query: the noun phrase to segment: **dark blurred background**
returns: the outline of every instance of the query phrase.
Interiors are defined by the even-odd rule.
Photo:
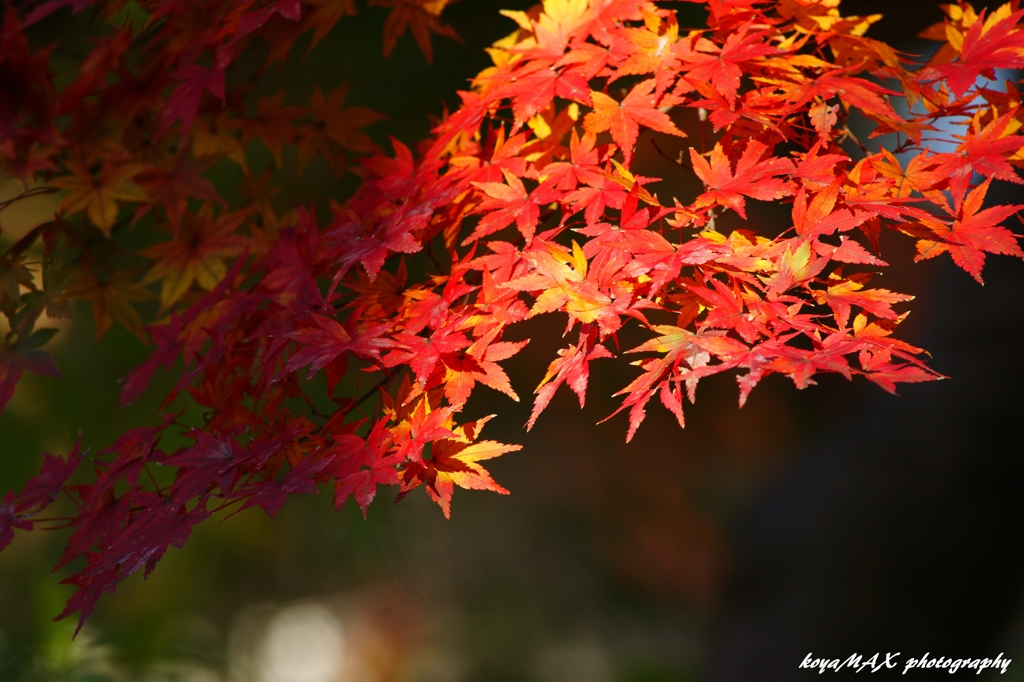
[[[512,496],[458,490],[449,522],[420,490],[395,506],[376,501],[365,521],[352,503],[336,514],[327,495],[293,498],[272,522],[258,509],[200,525],[184,550],[171,551],[144,585],[136,576],[103,601],[76,640],[73,621],[51,622],[70,593],[50,572],[65,539],[60,533],[22,533],[0,557],[0,680],[242,682],[654,682],[791,680],[817,674],[797,667],[807,654],[842,659],[854,653],[981,657],[1020,657],[1000,679],[1024,679],[1024,559],[1021,437],[1024,264],[992,256],[983,288],[945,258],[912,265],[913,242],[886,233],[882,253],[894,266],[878,284],[918,296],[901,337],[933,352],[933,366],[951,380],[903,387],[898,398],[866,383],[825,376],[804,392],[778,376],[764,381],[741,411],[734,382],[724,376],[704,381],[684,431],[656,406],[631,444],[624,444],[625,416],[594,426],[617,406],[610,395],[633,379],[635,370],[622,361],[596,364],[585,410],[564,390],[528,435],[523,429],[530,407],[493,394],[470,401],[470,416],[499,412],[487,435],[525,448],[495,461],[491,470]],[[307,58],[269,76],[265,93],[286,86],[299,102],[314,88],[350,83],[348,103],[368,106],[390,117],[373,130],[382,146],[388,133],[411,145],[429,133],[429,117],[457,104],[454,92],[489,62],[483,48],[514,28],[498,8],[527,9],[529,2],[463,0],[442,15],[465,40],[434,39],[436,63],[430,67],[407,35],[388,61],[379,56],[385,9],[363,6]],[[0,422],[0,491],[21,485],[37,468],[43,450],[65,454],[80,430],[86,443],[100,449],[154,413],[161,380],[132,408],[118,408],[118,380],[146,356],[146,347],[116,326],[97,347],[88,308],[52,343],[65,380],[25,377]],[[845,1],[843,14],[889,13],[869,34],[912,52],[926,48],[912,36],[942,16],[933,2]],[[562,320],[528,322],[513,333],[535,340],[508,365],[519,394],[528,396],[561,340]],[[344,197],[353,185],[314,162],[283,204]],[[679,171],[642,142],[633,170],[664,178],[663,197],[694,191]],[[788,212],[763,206],[751,219],[771,233]],[[1000,182],[998,200],[1020,201],[1020,192]],[[74,31],[74,20],[57,17],[47,30]]]

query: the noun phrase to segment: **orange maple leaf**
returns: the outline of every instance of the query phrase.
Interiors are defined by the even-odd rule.
[[[89,166],[77,160],[69,160],[66,165],[73,175],[53,179],[50,184],[69,191],[62,201],[59,210],[65,213],[73,213],[84,210],[91,222],[108,236],[118,216],[118,202],[142,202],[148,199],[147,193],[132,180],[144,168],[137,163],[121,163],[109,158],[104,164]]]
[[[621,103],[601,92],[590,92],[595,109],[584,117],[584,130],[595,134],[608,130],[613,139],[623,152],[626,164],[630,162],[639,132],[639,126],[643,125],[657,131],[682,137],[686,137],[685,133],[677,129],[669,116],[657,108],[660,97],[653,93],[656,85],[656,79],[649,79],[634,86]]]
[[[827,290],[814,293],[818,304],[828,304],[834,312],[837,321],[843,330],[847,327],[851,306],[856,306],[877,317],[894,320],[899,317],[891,308],[891,304],[912,300],[913,296],[896,293],[886,289],[864,289],[865,285],[874,273],[860,273],[847,277],[843,277],[837,273],[832,273],[829,278]]]
[[[246,140],[258,136],[273,157],[277,167],[283,166],[282,155],[282,145],[294,142],[296,130],[292,123],[305,112],[301,107],[283,105],[284,90],[281,90],[273,98],[261,97],[257,109],[257,115],[254,119],[246,120],[243,125]]]
[[[298,165],[301,172],[315,154],[321,154],[335,172],[340,173],[344,167],[343,150],[358,153],[369,153],[375,151],[376,146],[362,128],[384,118],[381,114],[364,107],[344,107],[348,84],[335,88],[326,99],[318,86],[311,99],[310,111],[315,122],[301,129],[298,135],[299,148]]]
[[[133,303],[151,300],[155,295],[141,283],[134,282],[137,270],[118,270],[105,280],[100,280],[92,270],[79,270],[75,275],[75,280],[65,293],[70,298],[86,299],[91,300],[97,341],[101,340],[115,319],[128,331],[145,342],[147,338],[142,329],[142,318]]]
[[[314,32],[310,45],[309,50],[316,46],[331,30],[343,16],[353,16],[357,15],[354,0],[305,0],[306,4],[314,5],[314,9],[306,15],[304,25],[312,28]]]
[[[645,28],[624,28],[623,33],[625,40],[633,45],[633,52],[620,68],[620,74],[639,74],[654,73],[664,67],[669,68],[679,62],[673,54],[673,47],[678,40],[679,29],[675,15],[671,15],[664,22],[656,15],[644,11]]]
[[[450,0],[371,0],[370,5],[392,8],[384,26],[383,53],[385,58],[389,57],[400,37],[410,29],[417,44],[423,53],[428,63],[433,64],[433,54],[430,34],[435,33],[461,42],[461,38],[451,27],[440,22],[440,15]]]
[[[924,192],[950,176],[936,167],[936,156],[929,154],[927,150],[913,157],[904,168],[896,157],[887,150],[882,149],[879,155],[870,159],[872,165],[884,176],[892,179],[895,183],[895,197],[904,198],[911,196],[913,191]]]
[[[432,446],[431,455],[425,462],[428,474],[427,493],[442,509],[446,518],[450,518],[450,502],[455,484],[465,489],[486,490],[509,495],[509,491],[494,481],[490,474],[479,462],[522,449],[520,445],[511,445],[489,440],[480,441],[470,444],[446,439],[435,442]]]
[[[445,394],[450,404],[458,409],[462,408],[477,382],[481,383],[507,395],[517,402],[519,398],[511,386],[509,378],[497,362],[513,356],[526,345],[529,341],[492,343],[502,329],[496,327],[475,341],[464,353],[456,353],[442,354],[441,359],[445,367]]]

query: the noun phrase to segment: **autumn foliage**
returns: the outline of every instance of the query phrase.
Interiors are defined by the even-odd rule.
[[[619,393],[630,440],[655,401],[684,423],[684,407],[705,377],[735,374],[741,405],[763,377],[782,373],[803,389],[820,373],[862,376],[884,388],[941,378],[896,333],[910,297],[870,283],[883,267],[878,238],[884,228],[916,239],[918,260],[944,255],[980,282],[987,253],[1024,257],[1009,221],[1021,206],[985,204],[992,181],[1022,183],[1014,167],[1024,164],[1024,111],[1010,70],[1024,68],[1024,31],[1016,0],[988,14],[962,4],[944,6],[945,19],[924,33],[935,47],[923,56],[904,54],[866,35],[878,16],[842,17],[836,0],[708,0],[706,26],[682,26],[675,9],[636,0],[550,0],[529,12],[504,12],[515,31],[489,49],[493,60],[415,152],[396,140],[390,153],[377,148],[364,129],[382,116],[347,101],[344,87],[294,104],[287,94],[246,100],[247,82],[230,87],[224,73],[254,40],[271,46],[263,70],[288,57],[300,36],[311,34],[311,50],[354,6],[347,0],[49,0],[5,13],[0,51],[0,171],[22,182],[22,195],[62,191],[59,214],[13,243],[0,258],[0,309],[11,327],[0,348],[0,407],[7,403],[22,372],[59,376],[59,367],[43,348],[54,332],[36,325],[41,315],[69,315],[68,299],[89,299],[100,337],[115,321],[152,346],[150,357],[124,379],[122,403],[138,399],[161,367],[178,377],[164,405],[187,396],[205,411],[203,423],[184,423],[180,413],[162,414],[90,458],[78,447],[66,458],[47,455],[41,474],[0,501],[0,548],[11,541],[15,529],[57,525],[73,529],[58,568],[70,564],[75,592],[63,614],[88,616],[100,595],[140,568],[149,573],[169,546],[182,547],[194,525],[225,506],[277,512],[288,495],[333,485],[336,507],[352,497],[365,512],[380,485],[397,486],[399,499],[421,485],[448,516],[454,487],[506,492],[488,473],[485,461],[520,448],[481,436],[488,418],[464,422],[460,413],[482,387],[521,399],[501,364],[528,343],[504,339],[515,324],[548,312],[564,316],[566,332],[534,394],[529,430],[564,384],[583,404],[593,360],[636,364],[636,378]],[[316,206],[275,210],[270,173],[249,174],[246,149],[258,142],[280,166],[284,147],[296,147],[299,169],[319,156],[336,172],[358,174],[360,189],[318,221]],[[96,35],[75,79],[58,87],[48,66],[52,45],[31,46],[24,31],[56,12],[93,12]],[[430,33],[455,36],[440,18],[446,0],[380,0],[392,9],[382,44],[386,53],[407,29],[430,58]],[[658,180],[631,169],[638,145],[653,141],[704,189],[694,197],[658,197]],[[143,219],[155,221],[163,240],[135,254],[149,265],[136,271],[113,267],[118,235]],[[727,213],[746,220],[750,201],[785,203],[792,211],[787,224],[719,230]],[[229,204],[205,173],[226,158],[245,175],[241,205]],[[314,408],[306,380],[321,374],[336,408],[328,415]],[[63,491],[78,504],[71,521],[48,521],[40,515]],[[635,348],[619,348],[618,333],[629,324],[648,337]],[[167,430],[183,431],[192,444],[172,452],[160,447]],[[685,136],[679,117],[695,113],[703,134]],[[148,300],[160,301],[153,320],[140,313]],[[169,484],[158,485],[154,470],[174,472]]]

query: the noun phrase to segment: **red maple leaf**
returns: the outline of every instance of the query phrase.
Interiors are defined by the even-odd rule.
[[[984,9],[963,36],[957,60],[937,66],[938,72],[944,77],[955,95],[961,97],[973,86],[978,76],[984,74],[994,79],[994,70],[999,68],[1008,69],[1023,67],[1024,32],[1016,26],[1024,11],[998,13],[986,19]]]
[[[726,99],[732,107],[736,99],[742,73],[741,63],[775,53],[779,50],[763,40],[771,31],[749,32],[752,27],[752,23],[747,23],[735,30],[729,32],[724,44],[720,46],[704,37],[698,37],[679,41],[674,51],[684,62],[681,71],[687,74],[687,79],[694,82],[710,82]]]
[[[487,196],[476,211],[484,214],[473,233],[463,241],[463,245],[467,245],[499,230],[514,222],[522,235],[528,241],[533,237],[540,214],[540,206],[560,197],[562,193],[554,191],[552,185],[543,185],[532,192],[528,192],[520,179],[502,167],[502,172],[508,184],[493,182],[478,182],[472,183]]]
[[[231,59],[230,49],[219,50],[214,66],[206,67],[195,64],[186,64],[178,68],[171,76],[180,82],[172,93],[163,112],[157,136],[161,136],[176,121],[181,121],[182,141],[186,138],[196,115],[203,93],[209,92],[224,102],[225,98],[225,85],[224,76],[225,68]]]
[[[938,177],[948,177],[955,207],[959,209],[968,189],[974,173],[1023,185],[1024,181],[1016,172],[1004,156],[1024,146],[1024,136],[1009,134],[1020,125],[1014,119],[1019,110],[1015,108],[981,128],[980,115],[976,115],[965,137],[954,153],[936,155],[932,160],[939,165],[933,171]]]
[[[601,358],[609,358],[614,356],[603,345],[594,343],[594,330],[585,330],[580,333],[579,343],[558,351],[559,357],[550,364],[544,378],[535,390],[536,396],[530,418],[527,423],[527,430],[532,429],[537,419],[547,406],[559,386],[565,382],[577,394],[581,407],[584,405],[589,375],[589,363],[593,360]]]
[[[36,330],[23,338],[17,339],[13,345],[0,342],[0,412],[4,409],[14,392],[15,387],[23,372],[27,371],[33,374],[60,378],[62,375],[53,358],[47,353],[39,348],[47,342],[57,331],[56,329],[44,328]]]
[[[329,454],[335,461],[332,473],[336,476],[334,506],[340,509],[349,496],[353,497],[365,516],[369,505],[375,496],[377,485],[395,485],[400,482],[396,467],[404,460],[400,453],[388,454],[394,438],[386,426],[387,419],[377,420],[365,440],[350,433],[334,438],[336,445]]]
[[[982,210],[985,197],[991,183],[989,178],[968,195],[951,225],[944,222],[928,222],[927,226],[937,238],[917,241],[918,255],[915,260],[928,259],[948,251],[956,264],[974,277],[979,283],[983,283],[981,273],[985,260],[985,252],[1024,258],[1024,254],[1017,241],[1019,236],[998,224],[1024,207],[1020,205],[1001,205]]]
[[[742,217],[746,218],[744,196],[767,201],[789,196],[793,191],[788,182],[772,177],[786,173],[793,167],[790,161],[774,157],[760,160],[768,147],[757,140],[750,140],[733,169],[731,161],[724,152],[721,144],[717,144],[711,153],[710,163],[691,146],[690,155],[694,171],[707,187],[708,191],[698,197],[695,204],[698,208],[712,205],[716,203],[733,209]]]

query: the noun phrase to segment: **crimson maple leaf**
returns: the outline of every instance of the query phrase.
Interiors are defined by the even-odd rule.
[[[398,40],[407,30],[411,29],[413,36],[424,55],[428,63],[433,63],[433,54],[430,34],[435,33],[461,42],[459,35],[449,26],[441,23],[439,16],[450,0],[371,0],[372,5],[392,8],[385,24],[383,52],[385,59],[390,55]]]
[[[8,335],[8,343],[0,343],[0,413],[4,409],[14,392],[15,387],[23,372],[27,371],[33,374],[61,378],[61,373],[52,357],[44,351],[38,350],[59,330],[51,328],[42,328],[35,330],[23,338],[19,338],[14,332]],[[14,342],[9,344],[10,338],[14,336]]]
[[[182,129],[181,140],[186,138],[197,113],[203,92],[209,92],[224,102],[225,98],[225,89],[224,70],[231,57],[229,50],[223,49],[218,51],[215,66],[207,67],[196,64],[186,64],[180,67],[172,75],[179,83],[172,93],[163,112],[161,123],[157,136],[162,136],[176,121],[180,120]]]
[[[304,112],[301,107],[284,105],[283,100],[285,93],[282,89],[273,98],[261,97],[258,104],[256,117],[245,121],[243,126],[247,139],[257,135],[271,153],[278,167],[283,166],[282,153],[282,145],[292,143],[296,135],[295,122]],[[322,10],[327,5],[321,5]],[[314,45],[317,40],[314,35]]]
[[[334,89],[326,99],[318,86],[315,90],[310,103],[310,112],[316,123],[302,128],[297,135],[299,146],[298,161],[300,173],[315,154],[320,154],[336,172],[340,173],[344,166],[344,155],[336,148],[357,153],[369,153],[375,151],[376,147],[368,135],[361,129],[383,118],[380,114],[362,106],[344,107],[348,87],[347,84]]]
[[[163,207],[174,233],[178,230],[181,220],[187,209],[189,199],[217,202],[221,201],[212,183],[202,174],[212,164],[208,161],[198,161],[183,151],[164,165],[171,167],[154,167],[141,171],[135,180],[148,196],[149,203]],[[148,208],[140,205],[133,220],[138,220]]]
[[[329,455],[337,460],[334,465],[335,483],[335,507],[340,508],[350,495],[354,498],[365,516],[370,503],[375,496],[378,485],[395,485],[400,482],[396,467],[404,460],[400,453],[388,454],[392,444],[393,437],[386,425],[388,420],[382,419],[376,422],[365,439],[349,434],[334,438],[336,446]]]
[[[354,0],[304,0],[305,4],[311,5],[315,8],[307,14],[304,23],[313,28],[314,32],[311,41],[310,50],[323,40],[339,20],[345,16],[353,16],[357,14]]]
[[[396,343],[386,338],[381,338],[390,325],[376,325],[364,330],[354,338],[349,333],[343,326],[334,319],[314,313],[310,316],[315,324],[288,333],[288,337],[303,345],[289,360],[280,373],[286,374],[308,365],[310,378],[318,371],[346,352],[351,352],[367,358],[380,358],[380,349],[396,347]]]
[[[271,518],[279,511],[289,493],[317,494],[314,477],[329,466],[329,460],[309,458],[298,466],[291,469],[283,479],[257,482],[223,496],[230,498],[237,497],[248,497],[239,510],[260,506]]]

